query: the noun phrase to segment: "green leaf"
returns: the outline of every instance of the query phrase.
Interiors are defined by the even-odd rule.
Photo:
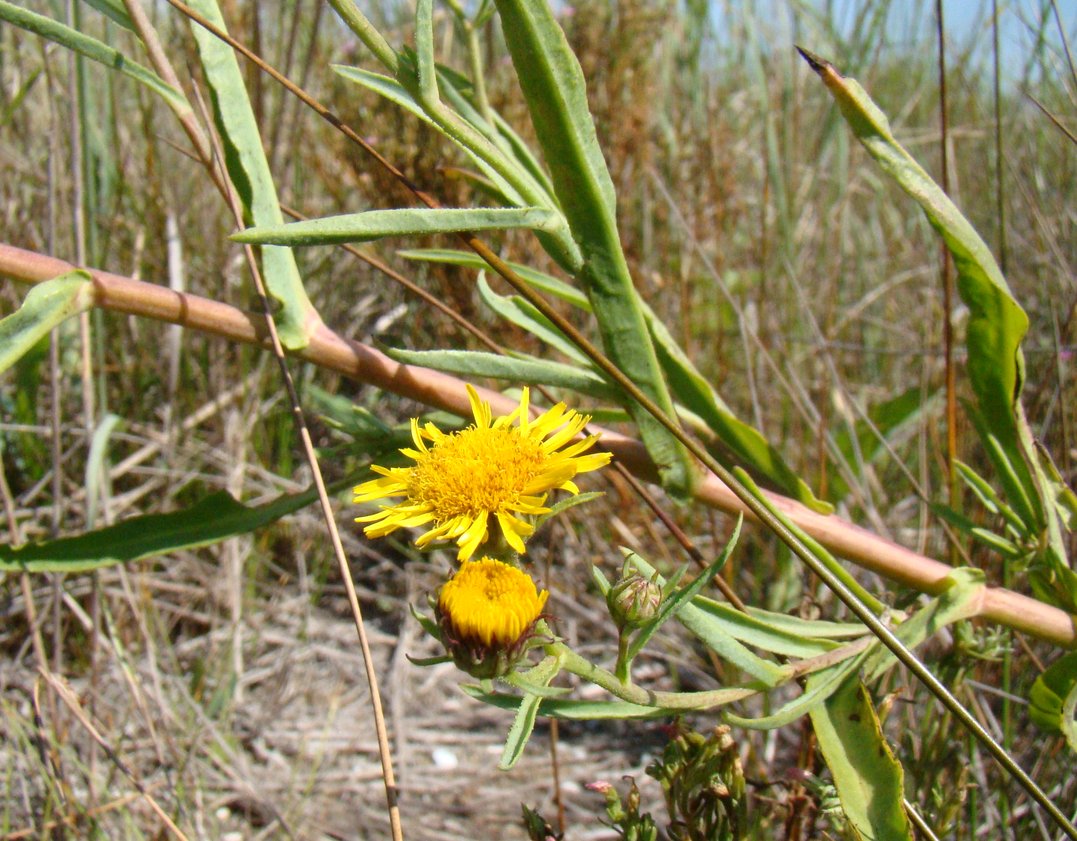
[[[583,367],[591,364],[582,352],[562,334],[560,330],[556,327],[530,303],[518,295],[502,296],[493,291],[487,282],[484,275],[480,273],[477,284],[480,296],[485,304],[503,318],[529,332]]]
[[[748,615],[754,619],[762,620],[773,629],[808,638],[834,640],[856,638],[864,635],[865,629],[860,622],[838,622],[826,620],[810,620],[758,608],[748,605],[746,609]],[[710,600],[703,597],[698,597],[694,602],[703,606]],[[734,608],[724,605],[729,611]]]
[[[14,95],[9,97],[7,104],[0,113],[0,128],[6,126],[21,107],[26,97],[45,71],[39,67],[28,73],[22,81]]]
[[[550,506],[548,512],[538,515],[535,520],[535,527],[537,531],[545,522],[574,507],[585,504],[604,495],[604,492],[584,492],[563,497]]]
[[[440,642],[442,641],[442,636],[440,628],[437,622],[432,618],[422,613],[413,605],[409,604],[409,608],[412,616],[429,635]]]
[[[837,623],[817,623],[749,608],[747,613],[726,604],[698,595],[692,602],[693,606],[709,616],[712,621],[737,640],[762,650],[788,657],[808,658],[835,649],[841,644],[816,632],[815,624],[838,625],[833,633],[850,637],[864,635],[863,625],[844,625]],[[777,622],[778,618],[789,621]]]
[[[135,28],[122,1],[120,0],[82,0],[87,4],[120,26],[130,31],[134,31]]]
[[[741,464],[763,477],[771,484],[815,511],[828,514],[834,510],[831,505],[815,497],[810,488],[784,461],[779,453],[757,429],[738,419],[686,356],[667,329],[647,305],[643,304],[645,317],[663,369],[676,399],[705,423],[708,429]],[[732,466],[727,452],[708,446],[712,453],[728,466]]]
[[[284,496],[262,506],[250,507],[241,504],[226,492],[214,493],[189,508],[173,512],[132,517],[117,524],[76,536],[40,543],[28,544],[16,549],[9,546],[0,546],[0,570],[38,572],[81,572],[212,544],[230,537],[251,532],[304,507],[316,499],[315,490]]]
[[[332,69],[342,77],[365,88],[374,92],[399,106],[452,140],[467,153],[469,157],[509,205],[524,205],[525,201],[517,190],[492,166],[456,138],[445,132],[436,120],[426,113],[422,106],[403,85],[389,77],[358,68],[332,64]]]
[[[858,838],[868,841],[913,841],[912,831],[903,807],[904,793],[904,772],[886,740],[867,689],[859,679],[853,675],[825,702],[813,708],[811,715],[820,750],[831,772],[844,811]]]
[[[0,0],[0,19],[31,32],[128,76],[159,95],[175,110],[189,110],[189,104],[182,93],[169,85],[149,69],[129,59],[117,50],[100,41],[52,19]]]
[[[978,615],[984,593],[986,589],[986,578],[982,570],[971,568],[955,568],[946,578],[946,589],[918,610],[912,617],[905,620],[895,629],[895,633],[908,648],[914,648],[937,631],[952,623]],[[879,647],[866,661],[864,669],[865,679],[871,683],[897,662],[889,649]]]
[[[622,701],[585,701],[569,699],[544,699],[538,704],[538,714],[544,717],[571,720],[620,720],[634,718],[652,718],[668,716],[671,712],[663,708],[638,705]],[[522,699],[518,696],[504,693],[486,692],[479,686],[466,684],[461,687],[466,694],[489,705],[508,710],[518,710]]]
[[[525,691],[507,737],[499,764],[499,770],[510,770],[520,758],[534,728],[540,704],[540,692]],[[533,685],[540,690],[545,689],[560,671],[560,660],[554,656],[548,656],[517,679],[516,686]]]
[[[396,361],[425,367],[470,378],[486,377],[533,385],[544,385],[572,390],[599,399],[615,399],[621,391],[590,370],[533,357],[521,358],[484,352],[447,350],[429,351],[413,351],[387,348],[386,354]]]
[[[787,677],[782,667],[755,655],[726,631],[725,627],[691,602],[680,604],[676,615],[678,620],[719,656],[769,686],[777,685]],[[664,586],[664,580],[651,565],[638,555],[633,554],[630,559],[645,578],[652,579]],[[697,578],[697,582],[707,583],[711,577],[702,575]]]
[[[555,230],[564,222],[556,212],[541,208],[407,208],[371,211],[318,218],[289,224],[254,227],[233,235],[232,239],[236,242],[302,246],[374,241],[387,237],[514,229]]]
[[[4,372],[29,351],[55,327],[68,318],[92,307],[94,298],[93,284],[89,275],[82,271],[74,271],[35,285],[28,293],[21,307],[15,312],[0,321],[0,373]]]
[[[811,711],[813,707],[829,698],[851,674],[856,672],[865,659],[866,651],[856,656],[830,667],[809,675],[805,682],[803,693],[787,703],[774,713],[765,716],[754,718],[743,717],[727,712],[724,717],[729,723],[746,729],[769,730],[785,726]]]
[[[510,770],[520,758],[533,730],[537,717],[540,700],[535,694],[526,693],[522,698],[512,725],[509,731],[498,766],[500,770]]]
[[[1070,652],[1061,657],[1037,678],[1030,691],[1030,716],[1035,723],[1046,730],[1062,732],[1071,750],[1077,751],[1077,721],[1074,716],[1077,711],[1077,652]]]
[[[559,279],[521,264],[508,262],[509,266],[531,286],[548,293],[586,312],[592,311],[585,294]],[[485,261],[472,252],[449,249],[415,249],[397,251],[398,256],[413,260],[462,266],[484,272],[489,268]]]
[[[805,54],[813,69],[821,76],[850,127],[884,172],[917,202],[951,254],[957,271],[957,289],[969,312],[966,334],[968,376],[977,400],[977,411],[970,414],[1007,493],[1008,499],[1022,518],[1026,535],[1043,541],[1047,566],[1060,577],[1071,576],[1059,515],[1052,501],[1055,495],[1050,468],[1042,464],[1019,399],[1025,375],[1021,343],[1029,327],[1028,317],[1012,296],[1004,278],[989,249],[954,203],[895,139],[885,116],[855,80],[842,77],[829,63]],[[1074,592],[1056,592],[1054,597],[1072,607],[1077,603]]]
[[[1011,559],[1017,560],[1024,554],[1021,548],[1006,538],[989,530],[979,526],[973,521],[941,503],[929,503],[932,512],[965,534],[977,540],[989,548]]]
[[[613,184],[604,161],[586,99],[586,88],[582,70],[548,4],[531,0],[496,0],[505,38],[551,178],[555,194],[584,260],[577,277],[585,287],[597,321],[606,354],[669,418],[675,415],[618,235]],[[679,498],[687,498],[699,475],[685,448],[655,418],[633,401],[628,407],[667,490]]]
[[[1001,499],[987,480],[982,477],[970,466],[959,460],[955,460],[954,465],[957,472],[987,510],[1000,515],[1015,529],[1019,532],[1024,531],[1024,524],[1020,517],[1008,506]]]
[[[255,117],[233,49],[193,21],[191,26],[197,45],[204,75],[209,86],[215,122],[224,146],[226,169],[244,207],[244,220],[249,225],[273,227],[283,224],[283,216]],[[282,307],[274,316],[284,347],[295,350],[308,346],[310,335],[320,322],[318,315],[306,294],[293,252],[288,248],[262,247],[262,270],[269,293]],[[190,5],[219,28],[227,29],[215,0],[189,0]]]

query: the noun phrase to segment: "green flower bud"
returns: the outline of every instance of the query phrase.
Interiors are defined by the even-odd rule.
[[[619,628],[637,628],[654,618],[657,614],[662,600],[662,589],[657,583],[648,580],[638,573],[631,573],[622,577],[607,593],[607,603],[611,616]]]

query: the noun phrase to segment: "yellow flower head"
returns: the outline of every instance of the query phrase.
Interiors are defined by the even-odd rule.
[[[416,449],[405,448],[400,451],[415,461],[415,466],[396,468],[372,467],[381,476],[354,488],[356,503],[403,496],[403,500],[355,521],[369,523],[363,530],[368,537],[382,537],[400,528],[432,525],[415,540],[420,548],[439,540],[454,541],[459,545],[458,560],[468,560],[488,537],[491,516],[511,548],[525,553],[524,541],[535,529],[526,518],[550,511],[544,506],[549,492],[558,489],[579,493],[572,479],[580,473],[596,470],[609,462],[610,453],[580,454],[594,446],[597,435],[573,441],[591,418],[557,404],[532,421],[529,415],[529,393],[525,387],[519,406],[510,414],[493,420],[489,404],[481,401],[472,387],[467,386],[475,423],[460,431],[446,434],[430,423],[420,426],[418,419],[412,419],[412,437]]]
[[[548,597],[546,589],[539,593],[533,580],[526,573],[507,563],[484,557],[478,560],[466,562],[454,576],[442,586],[438,598],[438,612],[453,641],[488,649],[510,648],[519,642],[541,613]]]

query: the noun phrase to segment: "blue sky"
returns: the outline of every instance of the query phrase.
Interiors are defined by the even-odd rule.
[[[1004,76],[1012,80],[1022,78],[1030,56],[1034,54],[1038,31],[1043,33],[1043,45],[1059,72],[1063,72],[1060,34],[1049,0],[998,0],[1000,51]],[[854,33],[857,19],[866,9],[875,10],[886,7],[877,0],[761,0],[752,5],[759,28],[765,30],[769,40],[775,36],[802,41],[811,50],[813,38],[824,40],[813,22],[813,17],[830,15],[844,36]],[[952,56],[968,48],[987,68],[992,44],[991,20],[992,0],[942,0],[948,42]],[[893,0],[885,27],[870,37],[871,44],[878,46],[881,40],[891,49],[925,47],[935,48],[935,0]],[[1077,51],[1077,0],[1055,0],[1072,49]],[[720,39],[726,35],[723,24],[726,8],[736,9],[735,19],[749,8],[734,0],[713,0],[714,24]],[[820,43],[814,47],[825,54],[828,44]],[[842,57],[825,55],[840,64]],[[1041,25],[1046,10],[1046,25]]]

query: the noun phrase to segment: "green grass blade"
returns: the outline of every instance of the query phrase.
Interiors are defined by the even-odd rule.
[[[237,242],[298,246],[367,242],[388,237],[515,229],[555,230],[564,223],[556,212],[541,208],[407,208],[403,209],[380,210],[318,218],[295,223],[266,225],[249,228],[232,236]]]
[[[601,152],[588,106],[582,70],[547,3],[528,0],[496,0],[504,34],[550,174],[555,194],[584,259],[579,276],[591,301],[607,355],[666,414],[673,417],[673,407],[644,319],[637,293],[628,270],[617,229],[614,187]],[[668,491],[686,498],[696,478],[696,470],[682,445],[646,411],[634,404],[628,407]]]
[[[20,547],[0,546],[0,570],[38,572],[80,572],[135,561],[219,542],[230,537],[251,532],[308,505],[316,499],[315,491],[283,496],[262,506],[250,507],[244,505],[225,492],[214,493],[189,508],[169,513],[136,516],[116,524],[79,535]]]
[[[245,221],[256,226],[278,226],[284,223],[276,190],[252,107],[244,85],[243,77],[232,49],[200,26],[191,23],[206,79],[210,87],[214,118],[225,149],[225,166],[243,204]],[[282,306],[275,318],[283,346],[293,350],[305,347],[309,342],[309,334],[321,320],[306,294],[293,252],[288,248],[262,247],[262,266],[268,291]],[[222,30],[226,28],[216,0],[191,0],[191,6]]]
[[[93,285],[90,276],[86,272],[76,271],[43,282],[33,287],[18,310],[0,321],[0,372],[5,371],[26,354],[55,327],[68,318],[93,307]]]
[[[832,774],[844,812],[860,838],[882,841],[913,840],[912,831],[903,808],[904,790],[904,771],[883,735],[879,720],[867,690],[861,681],[854,676],[824,702],[813,709],[811,715],[820,750]]]
[[[0,19],[20,28],[25,29],[112,69],[117,70],[145,86],[165,99],[173,109],[189,110],[189,106],[183,94],[166,83],[149,69],[129,59],[116,49],[92,37],[52,19],[7,2],[0,0]]]

